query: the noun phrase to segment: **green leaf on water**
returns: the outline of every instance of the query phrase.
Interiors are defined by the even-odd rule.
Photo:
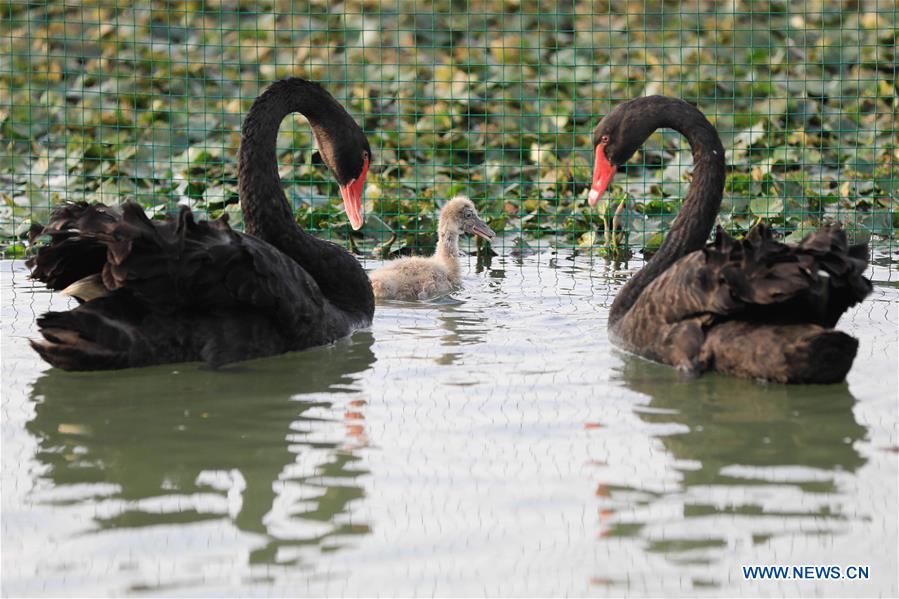
[[[778,218],[782,217],[784,209],[784,203],[783,198],[768,196],[758,196],[751,199],[749,203],[750,211],[757,216],[768,218]]]

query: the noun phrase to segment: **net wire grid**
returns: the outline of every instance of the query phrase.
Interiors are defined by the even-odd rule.
[[[317,156],[308,126],[301,116],[284,120],[278,138],[279,173],[298,222],[313,233],[350,247],[361,256],[381,258],[433,250],[440,203],[458,193],[469,195],[498,236],[493,245],[498,251],[553,246],[606,255],[657,248],[686,195],[691,172],[691,152],[684,138],[672,131],[657,132],[642,146],[596,209],[586,203],[592,168],[591,128],[617,103],[650,93],[680,97],[697,105],[718,129],[727,152],[728,176],[718,223],[737,236],[763,220],[792,243],[827,221],[841,221],[853,240],[878,244],[892,257],[899,219],[899,143],[897,139],[897,4],[891,0],[760,2],[437,1],[247,2],[242,0],[33,2],[1,2],[0,107],[0,240],[6,257],[21,257],[30,251],[24,237],[32,222],[46,222],[52,207],[66,201],[139,202],[153,218],[173,214],[180,204],[213,219],[227,212],[234,227],[241,228],[236,162],[241,120],[256,96],[272,81],[293,75],[320,82],[350,111],[367,135],[375,155],[365,191],[365,227],[352,233],[331,175]]]

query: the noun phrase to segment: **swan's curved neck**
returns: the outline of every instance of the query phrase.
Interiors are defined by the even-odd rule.
[[[722,197],[726,174],[724,150],[715,128],[695,109],[690,111],[674,110],[661,113],[652,129],[671,128],[685,136],[690,144],[693,156],[693,175],[689,190],[682,207],[663,243],[657,252],[639,272],[635,274],[617,294],[610,310],[609,321],[611,326],[622,318],[633,305],[646,286],[683,256],[704,246],[714,226]]]
[[[304,232],[296,222],[280,181],[277,162],[277,136],[281,121],[291,113],[298,112],[306,117],[317,140],[339,137],[328,129],[340,126],[334,115],[344,115],[345,111],[330,95],[317,85],[303,80],[293,79],[275,83],[255,101],[244,121],[238,157],[238,188],[246,232],[265,240],[289,256],[315,279],[324,296],[344,311],[360,313],[370,319],[374,309],[374,298],[366,274],[356,259],[342,248]]]
[[[238,158],[238,188],[246,231],[280,247],[279,242],[283,237],[301,235],[302,231],[295,223],[290,206],[282,188],[278,172],[277,153],[277,136],[280,125],[284,118],[295,112],[302,114],[312,123],[321,115],[321,99],[316,100],[315,87],[311,84],[305,89],[300,84],[286,90],[282,81],[280,87],[273,86],[259,97],[253,105],[244,120]]]

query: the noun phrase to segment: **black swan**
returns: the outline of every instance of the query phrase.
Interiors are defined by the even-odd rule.
[[[711,370],[742,377],[788,383],[832,383],[842,381],[851,367],[859,343],[854,338],[833,328],[842,314],[869,294],[873,286],[863,275],[867,265],[867,246],[849,246],[845,232],[837,225],[827,225],[805,237],[798,246],[776,242],[769,229],[760,223],[741,241],[731,238],[719,226],[714,243],[705,246],[721,203],[726,172],[724,151],[716,130],[700,111],[685,101],[653,95],[625,102],[604,117],[593,131],[595,162],[592,186],[588,197],[591,207],[599,200],[615,173],[657,128],[672,128],[686,137],[693,151],[693,178],[682,208],[659,250],[619,291],[611,306],[608,324],[612,340],[622,348],[647,358],[671,365],[694,376]]]
[[[473,234],[489,241],[496,235],[479,216],[471,200],[463,196],[455,196],[441,209],[438,225],[438,239],[435,254],[429,257],[408,257],[392,261],[369,275],[376,299],[411,300],[422,300],[448,294],[460,284],[458,254],[458,241],[461,234]]]
[[[363,132],[340,104],[319,85],[296,77],[276,82],[255,100],[243,123],[238,160],[238,188],[247,234],[232,231],[225,218],[196,222],[185,206],[177,218],[151,222],[137,203],[125,203],[121,210],[100,204],[75,203],[56,207],[47,226],[34,234],[50,235],[51,241],[29,262],[33,277],[84,302],[70,311],[45,313],[37,322],[44,340],[32,341],[33,348],[50,364],[68,370],[102,370],[201,360],[213,367],[240,360],[298,350],[331,342],[371,323],[375,302],[368,278],[358,261],[341,247],[304,232],[294,220],[277,173],[276,139],[279,125],[286,116],[297,111],[307,117],[322,158],[338,182],[352,227],[361,227],[360,204],[371,152]]]

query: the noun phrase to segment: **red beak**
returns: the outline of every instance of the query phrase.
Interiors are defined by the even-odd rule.
[[[344,186],[339,186],[340,192],[344,202],[345,211],[354,230],[360,229],[363,224],[363,220],[361,212],[362,204],[362,198],[365,185],[365,181],[369,165],[369,161],[367,157],[364,160],[362,171],[358,177],[352,180]]]
[[[598,144],[595,149],[595,159],[592,184],[588,197],[588,202],[591,207],[595,205],[608,187],[617,171],[617,167],[611,164],[606,157],[605,152],[605,144]]]

